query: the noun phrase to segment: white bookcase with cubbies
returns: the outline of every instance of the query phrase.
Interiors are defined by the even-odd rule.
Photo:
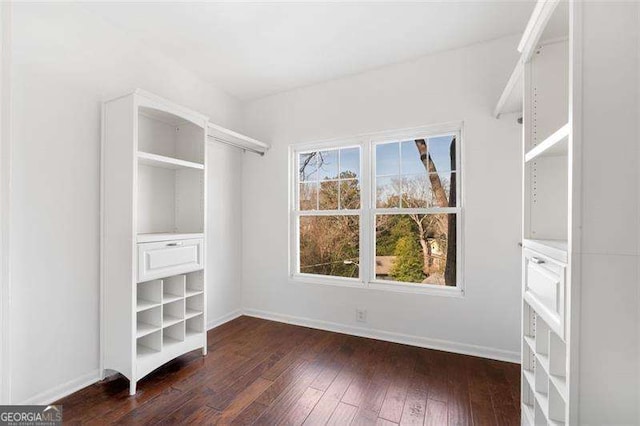
[[[137,90],[130,94],[105,102],[103,108],[101,250],[101,335],[102,371],[115,370],[130,379],[130,393],[134,394],[139,380],[163,364],[184,353],[199,349],[206,355],[205,267],[204,258],[206,193],[205,166],[208,119],[204,116],[141,90]]]
[[[572,214],[576,214],[574,190],[576,172],[573,167],[575,154],[573,144],[572,83],[571,66],[574,56],[571,16],[574,3],[551,0],[539,0],[519,45],[521,57],[496,108],[496,116],[506,113],[520,112],[523,125],[523,175],[522,334],[522,375],[521,380],[522,424],[547,425],[571,424],[575,416],[576,398],[572,397],[571,386],[572,368],[575,368],[575,354],[571,343],[577,321],[572,308],[572,246],[576,237],[572,229]]]

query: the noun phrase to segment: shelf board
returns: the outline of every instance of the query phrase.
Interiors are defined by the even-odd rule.
[[[156,242],[167,241],[179,240],[192,239],[202,239],[205,235],[202,233],[138,233],[137,236],[137,242],[140,243]]]
[[[163,293],[163,304],[167,304],[173,302],[183,299],[183,296],[176,295],[172,294],[165,293],[164,295]]]
[[[548,376],[549,374],[549,356],[544,354],[537,353],[535,354],[537,361],[538,359],[538,365],[540,365],[547,374]]]
[[[143,299],[138,299],[137,302],[137,312],[139,312],[147,310],[161,305],[161,303],[157,302],[155,302]]]
[[[167,314],[163,314],[163,324],[162,328],[166,328],[179,323],[184,320],[182,318],[176,317]]]
[[[526,343],[529,347],[534,354],[535,352],[535,341],[534,337],[525,335],[524,334],[523,338]]]
[[[241,134],[212,123],[208,123],[208,132],[207,136],[218,142],[234,146],[261,154],[263,154],[270,149],[270,145],[266,143]]]
[[[143,337],[156,331],[160,331],[161,327],[143,322],[138,320],[137,324],[136,333],[136,337],[139,338]]]
[[[534,407],[525,403],[522,403],[522,411],[525,415],[530,425],[534,426]]]
[[[568,123],[555,132],[525,154],[525,162],[529,162],[542,157],[559,156],[566,155],[568,151],[568,139],[570,128]]]
[[[191,169],[204,170],[204,164],[192,162],[175,158],[139,151],[137,155],[139,164],[149,165],[150,166],[163,168],[176,170],[181,169]]]
[[[524,67],[523,62],[519,60],[516,65],[502,93],[494,110],[494,116],[499,119],[502,114],[518,112],[522,112],[523,108],[523,81]]]
[[[204,291],[202,290],[186,289],[186,293],[185,296],[186,298],[201,294],[203,294]]]
[[[158,354],[160,351],[150,348],[147,346],[141,344],[137,344],[137,358],[138,360]]]
[[[187,308],[186,311],[185,319],[189,319],[197,316],[203,313],[200,311],[192,309]]]
[[[566,240],[554,240],[532,239],[523,239],[523,247],[537,251],[561,262],[567,263],[568,259],[568,244]]]
[[[567,391],[566,377],[550,374],[549,377],[550,381],[555,387],[560,395],[565,401],[566,403],[568,394]]]
[[[522,369],[523,374],[528,383],[530,387],[532,392],[535,392],[535,381],[534,372],[531,370],[526,369]]]

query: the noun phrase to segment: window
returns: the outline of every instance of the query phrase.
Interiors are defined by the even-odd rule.
[[[418,129],[410,132],[389,132],[349,141],[338,141],[293,146],[294,182],[291,214],[292,236],[291,243],[293,278],[327,283],[366,287],[426,291],[443,291],[460,290],[461,239],[459,227],[461,220],[460,163],[461,125],[450,125]]]

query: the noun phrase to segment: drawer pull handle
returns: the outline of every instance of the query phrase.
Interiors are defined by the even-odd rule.
[[[532,263],[539,264],[544,264],[545,262],[544,260],[537,257],[531,257],[530,260]]]
[[[181,242],[174,242],[172,243],[168,243],[167,246],[172,247],[181,246],[184,244]]]

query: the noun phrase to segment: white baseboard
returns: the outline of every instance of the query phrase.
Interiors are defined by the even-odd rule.
[[[233,311],[214,320],[208,321],[207,326],[207,330],[210,330],[235,319],[243,315],[243,311],[240,309],[238,309]]]
[[[81,389],[100,381],[100,373],[99,368],[82,376],[31,397],[19,404],[25,405],[47,405],[52,403]]]
[[[244,315],[280,322],[340,333],[392,342],[430,349],[438,350],[515,363],[520,363],[520,353],[487,347],[454,342],[386,331],[360,327],[301,317],[290,316],[266,311],[251,309],[244,309]]]

